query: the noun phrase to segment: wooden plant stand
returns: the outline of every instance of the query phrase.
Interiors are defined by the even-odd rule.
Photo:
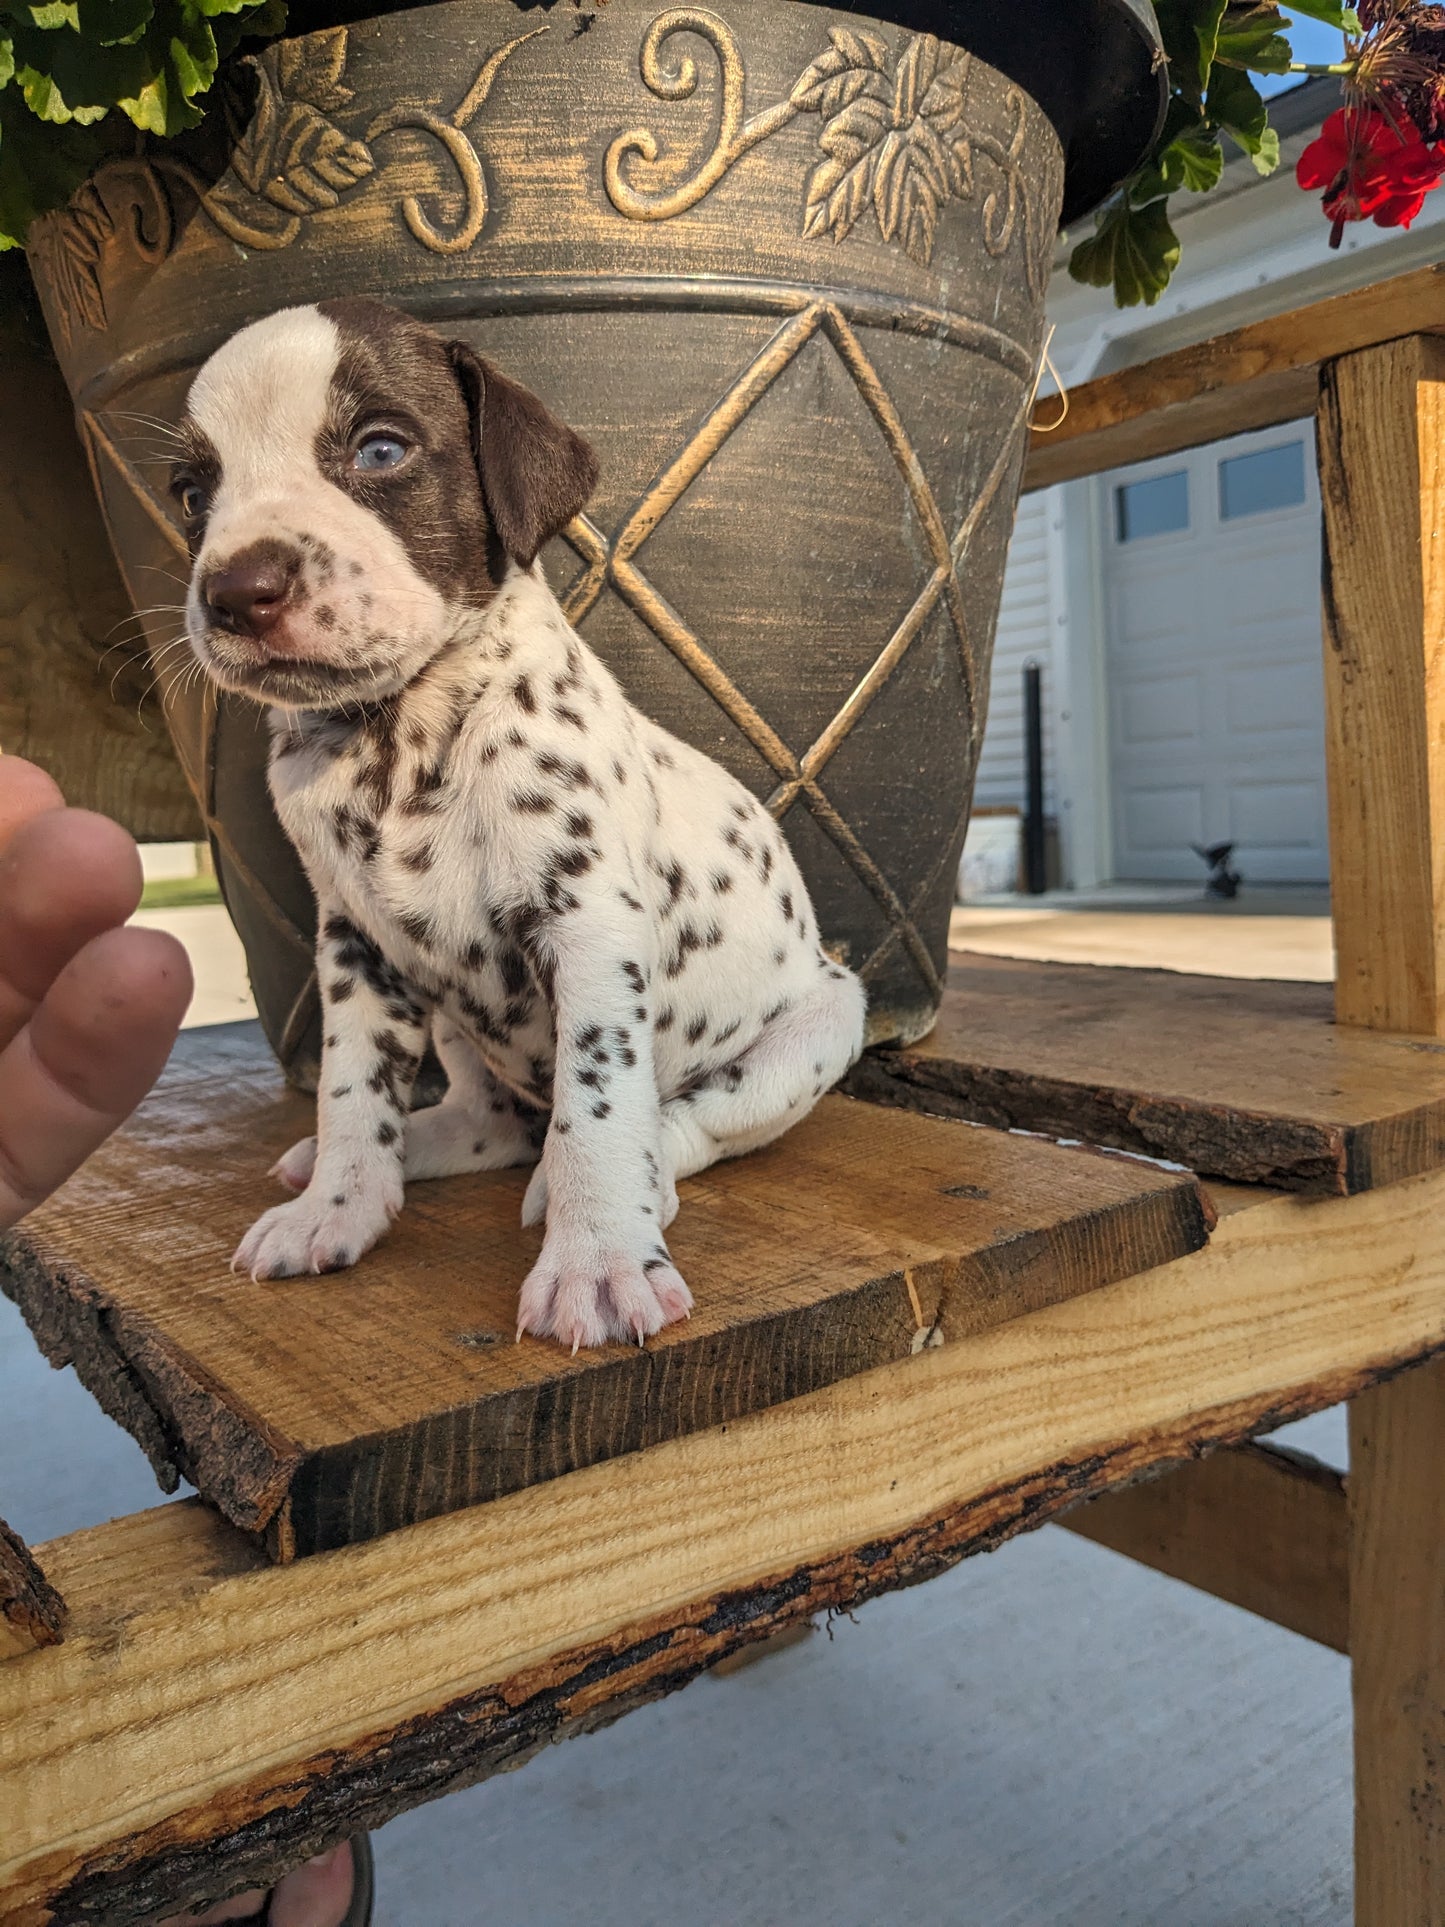
[[[919,1578],[1049,1517],[1349,1654],[1355,1690],[1358,1927],[1440,1927],[1445,1900],[1445,858],[1445,479],[1441,466],[1445,276],[1430,268],[1090,384],[1031,460],[1034,486],[1317,410],[1328,560],[1325,616],[1334,901],[1340,967],[1332,1021],[1315,987],[1239,984],[959,959],[941,1026],[923,1045],[877,1058],[783,1145],[689,1184],[675,1246],[700,1298],[690,1327],[580,1360],[509,1336],[514,1291],[531,1252],[512,1175],[415,1189],[403,1259],[384,1246],[346,1280],[257,1288],[224,1272],[224,1253],[263,1193],[266,1155],[300,1128],[249,1027],[192,1035],[134,1123],[9,1244],[6,1283],[43,1343],[143,1440],[164,1481],[185,1470],[205,1494],[27,1551],[0,1534],[0,1923],[129,1923],[271,1880],[311,1852],[668,1691],[749,1642]],[[1252,1440],[1338,1399],[1352,1400],[1349,1479]],[[1018,1128],[1167,1157],[1183,1171],[1019,1135]]]

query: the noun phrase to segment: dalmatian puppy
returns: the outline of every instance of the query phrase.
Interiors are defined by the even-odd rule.
[[[202,367],[191,389],[173,487],[194,557],[186,604],[190,647],[214,682],[268,707],[271,795],[315,889],[324,1034],[316,1135],[288,1151],[273,1173],[298,1195],[263,1214],[232,1260],[259,1280],[347,1268],[388,1231],[408,1182],[534,1162],[522,1222],[546,1225],[540,1256],[522,1288],[517,1329],[584,1346],[644,1338],[689,1313],[692,1300],[664,1242],[680,1178],[770,1142],[804,1116],[861,1051],[865,1000],[859,980],[822,950],[807,891],[776,823],[737,780],[638,712],[568,623],[535,562],[541,547],[585,505],[597,477],[590,447],[477,353],[374,301],[341,300],[279,312],[238,332]],[[449,1080],[440,1105],[410,1114],[412,1082],[430,1039]]]

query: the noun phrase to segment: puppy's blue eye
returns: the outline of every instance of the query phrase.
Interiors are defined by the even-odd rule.
[[[394,434],[378,433],[365,437],[356,448],[352,465],[358,470],[369,472],[381,472],[395,469],[402,463],[409,451],[407,444]]]

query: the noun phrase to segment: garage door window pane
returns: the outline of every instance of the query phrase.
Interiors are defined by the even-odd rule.
[[[1126,542],[1187,529],[1189,520],[1187,471],[1177,471],[1118,487],[1116,491],[1116,527],[1119,541]]]
[[[1220,512],[1223,519],[1234,519],[1301,505],[1306,499],[1303,443],[1299,441],[1220,461]]]

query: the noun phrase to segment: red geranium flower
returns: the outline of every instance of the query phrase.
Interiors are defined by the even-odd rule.
[[[1337,248],[1344,223],[1370,217],[1381,227],[1408,227],[1420,210],[1426,193],[1445,175],[1445,153],[1424,141],[1411,118],[1401,110],[1389,115],[1370,104],[1339,109],[1328,117],[1318,138],[1306,148],[1297,165],[1297,181],[1303,189],[1323,188],[1322,206],[1332,223],[1330,245]]]

